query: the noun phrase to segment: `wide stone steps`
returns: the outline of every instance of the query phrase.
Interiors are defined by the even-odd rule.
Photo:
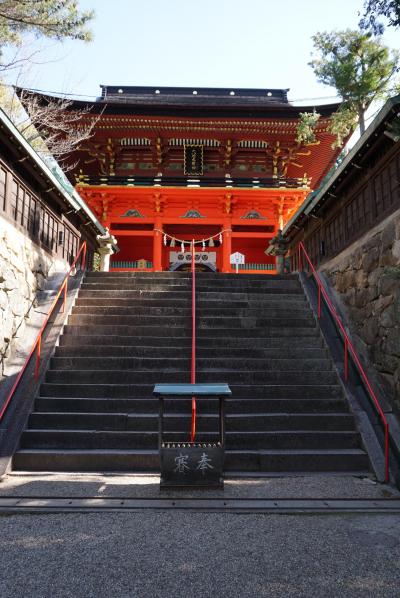
[[[266,288],[270,291],[274,289],[279,289],[280,293],[293,291],[294,292],[302,293],[301,287],[298,280],[270,280],[267,288],[261,281],[250,280],[229,282],[228,280],[218,282],[207,280],[198,279],[196,282],[196,289],[199,293],[204,292],[238,292],[255,293],[264,292]],[[106,281],[84,281],[82,285],[82,291],[111,290],[137,290],[138,284],[136,280],[123,279],[123,282],[112,279]],[[160,291],[191,291],[191,282],[183,280],[163,281],[150,281],[140,282],[140,290],[149,290],[153,292]]]
[[[266,450],[254,449],[236,450],[227,450],[225,458],[225,469],[233,473],[248,472],[255,474],[259,472],[267,473],[286,472],[308,473],[313,472],[350,472],[359,474],[368,471],[369,466],[368,457],[362,448],[344,449],[288,449]],[[70,450],[60,449],[53,450],[47,449],[21,449],[13,456],[13,463],[14,469],[27,471],[104,472],[146,472],[159,470],[159,458],[158,451],[153,449],[135,449],[131,450],[103,449],[99,448],[86,450],[74,448]]]
[[[191,281],[191,272],[186,272],[176,271],[172,272],[166,271],[156,273],[139,271],[101,272],[87,272],[86,279],[88,281],[95,279],[102,280],[121,278],[137,280],[137,281],[162,280],[186,279]],[[265,284],[266,282],[266,274],[256,274],[248,275],[244,274],[224,273],[219,272],[217,276],[219,280],[238,281],[245,279],[257,280]],[[298,280],[297,274],[285,274],[281,275],[275,274],[267,278],[270,280]],[[196,277],[198,281],[200,279],[213,281],[215,278],[215,274],[211,272],[196,272]]]
[[[158,415],[145,413],[90,413],[74,412],[68,413],[52,412],[44,413],[32,413],[29,420],[29,429],[48,429],[55,432],[62,430],[125,431],[133,431],[158,432]],[[262,413],[254,414],[228,414],[226,420],[226,431],[246,432],[267,431],[294,431],[299,430],[328,431],[349,431],[354,430],[354,422],[351,413],[322,413],[310,414]],[[176,413],[165,417],[165,431],[178,431],[184,433],[184,441],[188,441],[190,426],[190,414]],[[218,414],[199,414],[197,428],[199,436],[205,432],[216,432],[218,428]]]
[[[95,357],[81,356],[79,357],[53,357],[50,366],[52,370],[128,370],[138,371],[151,370],[179,371],[187,372],[190,368],[190,357],[125,357]],[[217,370],[219,372],[229,372],[233,369],[238,370],[248,370],[253,372],[276,371],[328,371],[332,371],[332,363],[330,359],[312,358],[281,359],[246,357],[230,357],[228,363],[225,357],[202,358],[197,359],[197,372]]]
[[[171,315],[165,315],[161,316],[157,315],[100,315],[72,314],[69,318],[69,324],[73,326],[84,326],[88,325],[101,326],[129,326],[127,327],[139,326],[142,328],[146,326],[165,326],[168,328],[185,326],[189,329],[191,325],[191,316]],[[261,331],[269,326],[274,327],[291,327],[289,328],[315,327],[315,320],[312,315],[307,315],[303,314],[297,317],[291,314],[284,317],[282,313],[282,317],[230,317],[226,316],[210,317],[202,316],[199,320],[198,325],[200,329],[214,328],[229,329],[242,329],[255,328]]]
[[[237,308],[221,306],[213,307],[201,307],[202,318],[226,318],[236,320],[246,318],[282,318],[286,316],[288,308],[292,318],[309,318],[309,312],[306,305],[302,304],[300,308],[293,304],[290,307],[277,304],[275,307],[270,306],[262,308],[249,308],[247,307]],[[145,319],[147,316],[163,318],[174,317],[186,318],[191,317],[191,306],[175,308],[177,306],[151,306],[144,304],[134,308],[135,317],[139,316]],[[111,316],[132,317],[132,305],[123,307],[87,306],[79,304],[72,309],[73,315],[104,316],[105,321]]]
[[[228,304],[226,298],[210,299],[202,294],[198,297],[196,302],[197,306],[207,310],[209,308],[234,310],[239,308],[260,309],[278,308],[285,309],[294,308],[299,309],[308,307],[305,297],[301,295],[279,295],[275,294],[268,296],[259,295],[247,297],[230,299]],[[163,295],[154,297],[143,297],[139,296],[134,298],[118,297],[113,298],[111,306],[109,298],[97,294],[93,297],[80,295],[76,302],[76,306],[93,307],[95,308],[100,307],[112,308],[117,307],[126,307],[132,310],[145,306],[150,307],[165,307],[180,308],[189,307],[191,310],[191,295],[187,294],[183,294],[178,298],[174,299],[165,297]]]
[[[172,327],[152,325],[145,326],[141,325],[133,326],[125,325],[110,325],[82,324],[80,325],[67,325],[64,329],[64,334],[78,335],[86,337],[91,334],[95,334],[103,337],[103,342],[106,343],[109,336],[124,336],[128,337],[135,336],[165,336],[173,338],[191,338],[191,329],[188,327]],[[215,327],[211,326],[198,328],[197,333],[197,338],[200,343],[203,337],[209,338],[213,333],[215,338],[231,338],[233,343],[237,337],[245,337],[249,339],[256,339],[283,338],[281,337],[293,338],[294,332],[292,327],[284,326],[279,327],[279,321],[273,321],[274,326],[260,329],[255,327],[241,328],[218,328],[218,335],[214,335]],[[320,333],[316,326],[311,326],[303,327],[296,326],[294,342],[299,337],[319,337]],[[283,324],[290,324],[286,319]]]
[[[162,358],[166,355],[164,350],[160,351],[156,344],[152,346],[146,346],[141,344],[132,346],[118,345],[112,345],[100,346],[96,343],[84,345],[80,343],[76,345],[62,345],[56,348],[55,356],[64,358],[71,357],[81,358],[98,357],[106,357],[110,358],[125,357],[135,357],[152,358],[157,361],[160,357]],[[276,358],[276,348],[271,347],[261,348],[256,348],[230,347],[229,351],[230,359],[243,358],[256,358],[261,359],[272,358]],[[285,350],[285,359],[292,362],[295,359],[321,359],[328,358],[328,353],[325,348],[287,347]],[[199,359],[223,358],[224,351],[221,351],[221,347],[205,347],[201,348],[197,348],[196,354]],[[169,346],[167,352],[167,358],[181,358],[187,359],[190,353],[188,344],[185,346]]]
[[[93,397],[104,398],[130,398],[137,397],[151,399],[154,383],[145,383],[141,382],[135,384],[113,383],[85,383],[81,384],[73,383],[52,383],[46,382],[41,385],[40,395],[46,397],[78,397],[89,398]],[[288,384],[287,380],[284,384],[241,384],[229,383],[233,396],[245,399],[249,398],[258,399],[267,397],[279,399],[292,398],[290,399],[342,398],[342,390],[340,384]]]
[[[35,416],[41,412],[60,413],[79,413],[88,414],[121,413],[128,414],[145,413],[158,415],[159,407],[157,399],[143,398],[93,398],[49,397],[41,396],[36,398],[35,405]],[[309,414],[332,413],[348,413],[348,403],[342,398],[331,398],[295,398],[291,399],[263,398],[230,399],[226,406],[226,412],[228,416],[235,413],[240,414],[279,413],[288,414],[305,413]],[[207,413],[212,409],[216,410],[215,400],[203,399],[197,403],[197,414]],[[166,400],[166,408],[168,412],[181,412],[182,406],[178,401]]]
[[[166,371],[150,372],[146,370],[137,371],[104,369],[102,370],[48,370],[46,377],[47,382],[70,384],[132,384],[142,382],[155,383],[175,383],[178,377],[182,382],[189,382],[190,376],[189,372],[178,369]],[[292,384],[334,384],[337,380],[337,374],[333,371],[273,371],[251,371],[245,370],[227,371],[210,370],[198,372],[197,383],[222,382],[248,384],[286,383],[289,377]]]
[[[74,449],[125,449],[129,450],[145,448],[156,449],[158,445],[157,432],[137,431],[122,431],[118,432],[110,431],[71,430],[57,431],[46,429],[28,429],[24,435],[20,448],[69,450]],[[358,434],[352,431],[334,432],[317,431],[313,432],[304,431],[288,432],[262,432],[254,431],[247,433],[226,431],[226,446],[227,450],[238,449],[246,450],[259,449],[335,449],[342,448],[353,449],[358,448],[359,439]],[[188,443],[188,433],[170,430],[165,434],[165,442]],[[218,433],[199,433],[197,439],[201,443],[212,443],[218,440]]]
[[[319,335],[315,334],[311,336],[297,337],[244,337],[204,336],[197,338],[197,349],[205,349],[222,348],[226,351],[241,349],[245,350],[253,348],[262,349],[273,349],[275,355],[281,354],[286,355],[289,349],[318,349],[323,350],[324,346]],[[174,346],[170,342],[169,337],[152,336],[148,335],[144,336],[118,336],[110,334],[105,337],[97,334],[79,334],[82,332],[79,327],[70,328],[66,327],[63,335],[60,339],[60,347],[91,346],[99,347],[104,346],[124,346],[128,348],[135,347],[139,349],[143,347],[151,347],[165,351],[164,347],[191,348],[191,338],[187,336],[183,337],[174,337]]]
[[[234,311],[236,309],[257,309],[261,310],[278,309],[300,309],[304,308],[308,309],[308,305],[304,296],[298,295],[272,295],[269,297],[261,296],[261,299],[247,298],[245,297],[234,300],[229,300],[229,304],[227,304],[226,298],[212,299],[198,297],[196,303],[197,307],[202,309],[225,309]],[[137,308],[146,307],[152,308],[157,307],[171,307],[179,311],[183,308],[191,308],[191,296],[184,296],[174,299],[162,296],[158,297],[143,297],[139,296],[134,298],[118,297],[114,297],[110,306],[110,298],[99,296],[92,297],[79,296],[76,302],[76,306],[89,307],[93,307],[96,314],[96,307],[116,308],[121,307],[130,308],[133,314]]]
[[[37,397],[19,448],[13,459],[13,468],[37,471],[158,471],[158,402],[152,396],[154,385],[160,382],[190,382],[191,318],[191,276],[187,273],[125,273],[89,273],[86,277]],[[368,472],[369,462],[330,357],[297,276],[225,275],[197,274],[197,382],[228,382],[233,394],[226,404],[226,469],[233,472],[286,472],[341,471]],[[166,404],[168,415],[165,422],[166,440],[176,443],[187,443],[190,427],[190,402],[167,400]],[[217,441],[217,400],[198,399],[197,440],[206,444]]]
[[[111,289],[91,288],[84,287],[80,292],[80,297],[85,298],[106,298],[111,299],[115,298],[150,299],[182,299],[186,296],[190,300],[190,290],[184,291],[180,291],[163,287],[159,290],[155,290],[150,287],[145,289],[122,289],[117,286]],[[282,298],[289,300],[292,295],[294,300],[302,296],[302,291],[298,288],[290,288],[284,291],[279,287],[258,287],[248,291],[243,287],[228,290],[233,301],[254,300],[264,300],[269,296],[275,300]],[[205,291],[199,288],[198,293],[198,297],[200,301],[211,300],[227,300],[227,291],[221,290],[217,290]]]

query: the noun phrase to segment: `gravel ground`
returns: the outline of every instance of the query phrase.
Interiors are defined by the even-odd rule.
[[[187,497],[220,497],[287,498],[372,498],[399,496],[400,494],[394,487],[375,483],[371,478],[352,476],[331,476],[316,475],[287,477],[232,479],[225,480],[225,490],[175,491],[163,491],[161,496],[168,497],[176,496]],[[159,475],[92,475],[70,474],[50,474],[28,475],[12,474],[0,480],[0,496],[73,497],[91,497],[95,496],[131,498],[138,497],[160,497],[159,482]]]
[[[400,594],[400,516],[289,516],[153,512],[124,513],[11,516],[0,518],[0,594],[2,598],[104,598],[195,598],[256,597],[337,598],[398,598]]]

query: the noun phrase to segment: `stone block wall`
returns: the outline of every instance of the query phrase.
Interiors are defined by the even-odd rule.
[[[0,380],[4,373],[5,364],[15,341],[23,338],[25,326],[35,306],[37,292],[42,289],[48,276],[54,272],[66,270],[66,263],[53,257],[47,252],[41,249],[19,230],[0,216]]]
[[[321,270],[326,274],[338,297],[345,309],[352,332],[359,344],[361,344],[373,365],[380,375],[385,388],[395,407],[400,413],[400,209],[334,258],[321,266]]]

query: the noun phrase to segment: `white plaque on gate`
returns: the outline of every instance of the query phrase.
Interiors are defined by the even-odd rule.
[[[170,263],[174,263],[178,262],[185,263],[191,263],[192,259],[192,255],[191,252],[182,252],[170,251]],[[195,263],[210,263],[214,265],[216,264],[216,252],[195,252]]]

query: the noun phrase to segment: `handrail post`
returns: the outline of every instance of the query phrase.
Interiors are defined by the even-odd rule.
[[[86,266],[86,259],[87,247],[86,243],[84,243],[83,248],[81,263],[81,270],[84,271]]]
[[[38,378],[39,370],[41,354],[41,343],[42,335],[41,332],[38,338],[36,356],[35,371],[34,376],[37,381]]]
[[[348,365],[348,341],[346,337],[344,340],[344,378],[346,382],[348,379],[349,370]]]
[[[386,421],[385,426],[385,481],[387,484],[390,480],[389,463],[389,425]]]
[[[195,272],[195,239],[192,240],[191,249],[192,256],[191,262],[192,284],[192,344],[191,367],[191,384],[196,384],[196,298],[195,293],[196,289]],[[196,399],[193,395],[192,400],[191,434],[191,442],[194,442],[196,431]]]
[[[64,293],[63,302],[61,310],[61,313],[64,313],[65,311],[66,304],[67,298],[68,280],[68,277],[65,281],[64,286]]]
[[[318,319],[320,319],[321,315],[321,285],[318,284]]]

